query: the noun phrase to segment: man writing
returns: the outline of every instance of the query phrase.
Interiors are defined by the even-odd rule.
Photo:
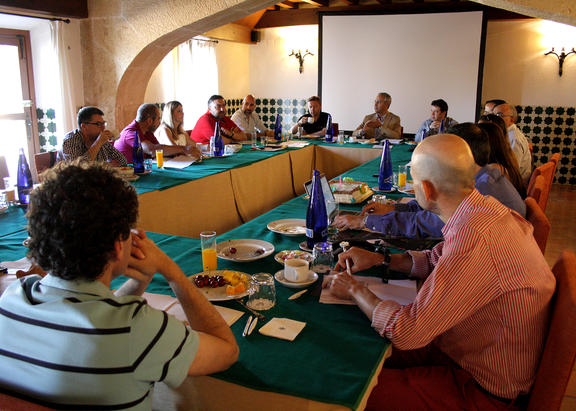
[[[219,95],[212,95],[208,101],[208,111],[199,118],[191,134],[191,138],[199,144],[209,144],[210,139],[214,134],[216,122],[220,123],[221,134],[224,144],[229,144],[235,141],[242,141],[247,139],[246,135],[226,114],[226,103],[223,97]]]
[[[255,98],[251,93],[243,99],[242,107],[235,112],[231,117],[231,119],[245,134],[247,138],[252,138],[254,134],[263,135],[270,137],[274,135],[273,131],[266,128],[258,114],[254,112],[256,105]]]
[[[90,106],[81,108],[78,112],[77,117],[78,128],[68,133],[64,138],[62,146],[62,152],[65,160],[70,161],[80,157],[92,161],[99,161],[108,162],[115,166],[126,166],[126,158],[109,142],[115,138],[110,131],[106,128],[107,123],[104,121],[103,112],[96,107]]]
[[[505,103],[494,107],[493,113],[497,115],[503,119],[506,125],[508,133],[508,138],[513,151],[518,160],[520,172],[524,180],[525,184],[527,184],[530,178],[532,171],[532,160],[528,140],[515,124],[518,116],[515,107],[509,104]]]
[[[431,102],[431,117],[424,121],[416,133],[415,137],[415,141],[418,142],[431,135],[437,134],[440,132],[445,130],[454,125],[458,124],[458,122],[447,116],[448,106],[446,102],[442,99],[438,99]]]
[[[467,144],[455,135],[438,135],[425,139],[416,149],[412,157],[412,174],[417,201],[425,209],[436,213],[445,223],[443,230],[445,240],[431,250],[393,255],[388,259],[383,255],[355,248],[340,254],[337,269],[343,269],[346,259],[350,260],[353,272],[388,263],[390,269],[407,273],[425,281],[413,303],[404,306],[389,300],[380,300],[362,284],[344,272],[331,279],[330,291],[338,297],[352,299],[371,321],[374,329],[393,344],[392,357],[386,361],[377,385],[368,401],[367,409],[505,409],[518,397],[528,393],[534,381],[548,326],[550,308],[549,303],[555,289],[555,280],[532,235],[532,226],[517,214],[490,197],[483,197],[474,187],[475,164]]]
[[[136,119],[122,130],[120,138],[115,142],[115,146],[125,157],[129,164],[133,162],[132,154],[136,133],[137,133],[145,155],[149,157],[155,157],[155,151],[162,148],[164,156],[168,157],[181,154],[188,155],[197,159],[201,157],[200,150],[193,146],[164,145],[159,143],[154,134],[154,132],[160,124],[161,120],[161,113],[158,107],[151,103],[147,103],[141,105],[138,109]]]
[[[177,265],[140,231],[132,230],[137,220],[138,202],[135,190],[112,171],[96,163],[62,164],[48,171],[42,185],[32,193],[29,209],[29,256],[49,273],[45,278],[34,275],[15,281],[0,298],[0,369],[11,371],[0,373],[0,388],[12,394],[56,409],[151,409],[150,391],[155,381],[162,381],[173,387],[180,385],[187,375],[204,375],[224,370],[237,360],[238,348],[232,332],[212,305],[197,290]],[[183,308],[192,330],[173,317],[151,308],[141,296],[156,272],[167,281]],[[130,278],[115,292],[110,290],[111,281],[122,274]]]
[[[337,217],[334,224],[339,228],[361,229],[366,228],[388,235],[412,238],[441,237],[444,223],[433,211],[422,209],[416,200],[405,204],[370,204],[364,207],[365,216],[345,215]],[[504,205],[518,212],[521,216],[525,216],[526,210],[525,204],[517,190],[508,179],[500,170],[489,166],[490,150],[489,140],[483,131],[476,125],[472,123],[462,123],[452,127],[448,131],[461,137],[469,146],[475,161],[475,188],[483,195],[489,195],[493,197]]]
[[[365,116],[362,122],[356,129],[353,134],[356,136],[365,136],[369,138],[375,138],[379,140],[386,138],[399,139],[401,136],[401,132],[400,117],[388,111],[391,104],[391,96],[387,93],[382,92],[377,94],[374,104],[375,113],[371,114]]]

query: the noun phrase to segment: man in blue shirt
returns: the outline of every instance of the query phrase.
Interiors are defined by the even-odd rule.
[[[457,124],[457,121],[447,116],[448,108],[448,104],[442,99],[438,99],[431,102],[431,117],[423,122],[422,124],[415,134],[415,141],[418,142],[431,135],[437,134]]]
[[[411,238],[439,238],[443,236],[441,230],[444,224],[432,211],[423,210],[414,199],[406,204],[398,204],[392,205],[386,204],[378,205],[370,204],[365,207],[361,216],[345,215],[337,217],[334,224],[340,229],[362,229],[367,228],[387,235]],[[498,169],[488,165],[490,151],[489,140],[483,131],[476,125],[472,123],[463,123],[454,126],[447,131],[464,139],[470,147],[476,164],[475,188],[482,194],[492,196],[508,207],[514,210],[524,217],[526,212],[525,204],[517,191],[509,180]],[[364,214],[370,212],[373,214]]]

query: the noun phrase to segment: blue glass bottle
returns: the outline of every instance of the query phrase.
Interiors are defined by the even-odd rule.
[[[390,145],[389,140],[385,140],[382,153],[380,166],[378,178],[378,189],[382,191],[388,191],[392,190],[393,186],[393,177],[392,162],[390,152]]]
[[[440,125],[439,129],[438,134],[443,134],[445,130],[445,120],[443,119],[440,124]]]
[[[320,173],[318,170],[313,170],[312,185],[308,205],[306,219],[306,229],[307,245],[310,250],[312,250],[315,243],[322,242],[326,242],[328,235],[328,220],[325,201],[322,189]]]
[[[325,140],[325,141],[330,143],[333,142],[333,128],[332,119],[330,114],[328,114],[328,118],[326,127]]]
[[[274,137],[276,141],[281,141],[282,139],[282,130],[281,117],[278,113],[276,116],[276,117],[274,129]]]
[[[25,205],[29,204],[29,198],[30,192],[33,187],[33,182],[30,169],[23,148],[20,148],[20,152],[18,164],[17,179],[17,186],[18,198],[20,203]]]
[[[216,157],[222,156],[224,153],[224,145],[220,128],[220,123],[216,122],[214,133],[214,137],[213,150],[212,155]]]
[[[132,153],[132,161],[135,173],[144,173],[145,169],[144,164],[144,155],[141,143],[139,137],[138,132],[135,133],[134,143]]]

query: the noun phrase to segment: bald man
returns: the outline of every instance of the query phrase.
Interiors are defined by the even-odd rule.
[[[336,297],[353,300],[370,320],[373,328],[393,344],[392,355],[384,364],[379,380],[368,401],[366,410],[385,409],[507,409],[511,403],[528,393],[534,381],[549,322],[549,303],[555,288],[555,280],[532,235],[532,225],[491,197],[484,197],[474,187],[475,164],[468,145],[458,136],[445,134],[426,138],[415,150],[412,157],[412,174],[417,201],[425,209],[437,214],[446,224],[443,229],[445,241],[430,250],[387,256],[355,248],[341,254],[336,269],[342,271],[348,258],[352,273],[387,264],[391,270],[408,273],[412,278],[425,281],[412,304],[402,305],[390,300],[380,300],[363,284],[344,272],[329,277],[329,289]]]
[[[364,207],[363,215],[339,215],[333,223],[338,229],[362,229],[366,228],[386,235],[410,238],[442,238],[442,230],[444,223],[435,213],[422,209],[414,199],[406,204],[369,204]],[[475,123],[463,123],[452,126],[448,131],[464,139],[469,146],[475,162],[475,188],[483,195],[490,195],[506,206],[516,211],[524,218],[526,211],[526,207],[524,201],[510,180],[497,169],[489,166],[490,152],[491,148],[487,136]]]
[[[247,138],[252,138],[254,133],[271,137],[275,134],[273,131],[266,128],[258,114],[254,112],[256,105],[255,95],[249,94],[243,100],[242,106],[231,116],[231,120],[246,134]]]
[[[503,119],[506,125],[508,133],[508,138],[513,151],[517,158],[519,165],[520,172],[524,180],[525,184],[527,184],[530,178],[532,171],[532,161],[528,140],[515,124],[518,116],[515,108],[513,105],[505,103],[494,107],[493,114],[495,114]]]

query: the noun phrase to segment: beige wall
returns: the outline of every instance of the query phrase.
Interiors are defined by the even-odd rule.
[[[576,106],[574,94],[576,87],[576,54],[566,58],[564,65],[564,73],[561,78],[558,74],[558,59],[553,56],[543,56],[552,46],[560,47],[564,41],[568,44],[576,45],[576,27],[566,26],[539,20],[518,20],[514,21],[493,21],[488,23],[487,30],[485,63],[483,78],[483,101],[490,98],[502,98],[515,104],[526,105]]]
[[[249,71],[250,67],[250,45],[220,40],[216,47],[216,55],[218,70],[218,93],[222,95],[226,98],[234,98],[242,96],[251,92],[251,80]]]

